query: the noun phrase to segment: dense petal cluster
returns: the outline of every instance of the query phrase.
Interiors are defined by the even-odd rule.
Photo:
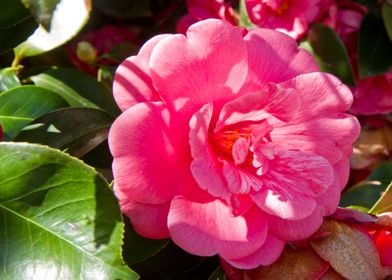
[[[114,158],[113,167],[115,181],[114,190],[123,211],[130,219],[136,231],[149,238],[172,238],[175,243],[190,253],[206,256],[218,254],[233,266],[247,268],[270,264],[279,257],[286,241],[300,240],[314,233],[322,223],[323,216],[331,214],[337,207],[342,189],[347,181],[352,143],[358,135],[359,127],[356,118],[344,112],[351,106],[352,96],[348,88],[332,75],[318,72],[318,67],[309,53],[299,48],[294,40],[282,33],[265,29],[244,30],[219,20],[211,19],[193,24],[185,35],[158,35],[144,45],[137,56],[132,56],[120,65],[116,73],[114,87],[115,99],[123,112],[113,125],[109,135],[109,145]]]
[[[248,14],[252,22],[261,27],[274,29],[287,34],[295,39],[299,38],[305,34],[310,24],[317,19],[324,7],[328,1],[324,0],[307,1],[301,0],[245,0]]]

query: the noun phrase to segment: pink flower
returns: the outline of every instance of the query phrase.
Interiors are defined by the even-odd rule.
[[[235,25],[237,20],[233,9],[230,5],[223,0],[186,0],[188,14],[180,18],[177,24],[177,32],[185,34],[190,25],[198,21],[210,18],[216,18],[224,20],[234,25]]]
[[[322,223],[323,216],[331,214],[337,207],[342,189],[347,181],[352,143],[359,133],[358,120],[343,112],[351,106],[352,98],[349,89],[333,76],[319,72],[315,62],[309,53],[297,47],[296,42],[284,34],[269,29],[255,29],[248,32],[219,20],[210,19],[193,24],[185,35],[162,35],[154,37],[144,45],[137,56],[132,56],[120,65],[116,73],[114,87],[115,98],[123,113],[113,124],[109,137],[109,145],[114,158],[113,169],[115,180],[114,190],[123,212],[129,217],[137,233],[150,238],[172,238],[175,243],[192,254],[207,256],[218,254],[229,263],[240,268],[250,268],[271,263],[279,257],[286,241],[300,240],[314,233]]]
[[[299,38],[305,34],[308,28],[309,24],[316,20],[320,12],[328,0],[316,0],[312,1],[296,0],[245,0],[248,14],[252,22],[261,27],[271,28],[289,35],[295,39]]]
[[[368,115],[377,114],[387,114],[392,112],[392,71],[382,75],[371,77],[365,78],[358,81],[356,86],[353,90],[354,98],[354,102],[352,106],[351,111],[356,114]]]

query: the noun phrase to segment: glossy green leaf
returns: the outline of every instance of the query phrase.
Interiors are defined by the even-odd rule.
[[[133,18],[148,17],[152,15],[150,8],[150,1],[148,0],[128,1],[130,0],[113,0],[109,1],[105,0],[95,0],[94,3],[95,7],[104,13],[116,17]]]
[[[0,70],[0,93],[2,92],[21,85],[20,81],[16,74],[14,69],[12,68],[5,68]]]
[[[359,33],[359,70],[361,78],[374,76],[382,74],[392,69],[392,42],[389,38],[383,22],[381,18],[373,13],[369,12],[365,17],[362,22]]]
[[[340,204],[340,206],[344,207],[351,206],[358,206],[368,208],[366,209],[371,209],[373,206],[380,198],[392,180],[392,162],[389,162],[382,165],[374,171],[372,173],[365,181],[353,187],[347,191],[343,193]]]
[[[34,15],[35,19],[36,19],[37,23],[41,24],[46,30],[50,30],[52,15],[57,5],[60,1],[61,0],[21,0],[25,7],[29,9],[32,15]]]
[[[37,25],[33,17],[26,8],[22,5],[20,1],[12,0],[1,0],[0,19],[0,53],[13,48],[14,47],[25,40],[36,29]]]
[[[15,139],[15,141],[23,141],[43,144],[63,150],[67,150],[67,153],[77,157],[81,157],[107,139],[108,132],[113,119],[106,113],[98,109],[84,108],[65,108],[53,111],[38,118],[22,131]]]
[[[387,212],[392,212],[392,179],[391,182],[388,187],[382,195],[381,197],[372,208],[369,212],[373,214],[377,214]]]
[[[95,108],[100,108],[114,116],[118,115],[119,110],[113,99],[111,93],[100,83],[90,76],[74,69],[68,68],[55,68],[57,69],[52,69],[44,73],[31,77],[32,81],[39,86],[54,91],[60,95],[72,106]]]
[[[336,33],[329,27],[323,24],[315,23],[309,30],[308,35],[308,39],[314,55],[322,71],[331,73],[337,76],[345,83],[349,85],[354,85],[354,78],[352,69],[349,60],[347,52],[343,43]]]
[[[392,3],[387,3],[389,2],[385,1],[382,6],[382,15],[385,27],[388,35],[391,41],[392,41]]]
[[[60,0],[56,6],[56,8],[52,16],[50,25],[51,27],[49,31],[40,25],[29,38],[14,49],[16,60],[20,60],[25,57],[37,55],[51,50],[65,43],[75,36],[82,28],[88,20],[91,8],[91,0],[74,0],[70,1],[66,0]]]
[[[104,179],[90,167],[78,160],[56,150],[35,144],[13,143],[0,143],[0,279],[43,279],[48,280],[71,279],[137,279],[137,275],[122,263],[121,249],[123,226],[118,204]]]
[[[46,89],[34,86],[20,86],[11,89],[0,94],[0,122],[3,128],[5,140],[13,139],[22,129],[36,118],[41,116],[44,114],[56,109],[67,106],[67,104],[61,97]]]
[[[155,255],[161,250],[166,247],[169,241],[168,239],[154,240],[145,238],[139,235],[133,230],[132,225],[131,226],[127,217],[125,217],[126,231],[125,229],[124,240],[123,254],[125,260],[128,265],[132,265],[140,262],[145,260],[150,257]]]

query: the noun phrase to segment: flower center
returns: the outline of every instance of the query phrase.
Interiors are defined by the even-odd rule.
[[[251,128],[239,128],[241,129],[233,130],[228,130],[212,134],[211,136],[213,145],[217,148],[217,150],[224,154],[229,155],[231,155],[234,144],[238,139],[242,137],[246,140],[249,140],[251,132]]]
[[[281,16],[287,11],[290,6],[291,2],[291,0],[283,0],[281,4],[279,6],[275,11],[279,16]]]

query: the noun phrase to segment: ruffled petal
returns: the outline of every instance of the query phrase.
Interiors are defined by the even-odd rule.
[[[140,102],[155,101],[161,100],[158,93],[155,89],[150,77],[149,61],[152,51],[158,42],[170,35],[158,35],[146,42],[136,56],[131,56],[122,63],[119,66],[116,71],[113,84],[113,94],[116,101],[121,110],[124,111],[133,105]]]
[[[168,224],[170,234],[174,242],[187,251],[195,255],[210,256],[217,254],[224,258],[237,259],[250,255],[260,248],[265,241],[267,233],[267,224],[262,213],[257,208],[253,208],[248,211],[242,216],[235,216],[231,215],[229,207],[219,200],[217,200],[207,203],[197,203],[189,201],[182,197],[177,197],[173,199],[169,213]]]
[[[151,76],[155,86],[170,108],[191,113],[199,109],[202,105],[212,102],[222,102],[230,99],[242,86],[248,73],[247,52],[243,37],[244,30],[219,20],[209,19],[192,25],[187,32],[187,37],[180,35],[174,35],[160,41],[154,49],[150,60]]]
[[[265,266],[271,264],[277,260],[283,251],[285,243],[281,240],[272,235],[268,234],[264,244],[254,253],[248,256],[238,259],[224,259],[229,263],[237,268],[244,269],[250,269],[255,268],[261,265]]]
[[[151,205],[153,204],[143,204],[128,200],[124,200],[120,199],[120,204],[122,200],[125,204],[121,204],[121,209],[124,214],[130,218],[132,224],[135,231],[142,236],[147,238],[158,239],[169,238],[169,233],[167,225],[167,219],[170,206],[170,203]]]
[[[183,134],[188,133],[181,130],[178,126],[176,132],[169,128],[171,122],[169,113],[165,106],[159,102],[154,103],[140,103],[132,107],[121,114],[112,125],[109,135],[109,147],[114,158],[113,163],[113,172],[115,180],[115,191],[125,194],[124,199],[134,200],[143,203],[163,203],[171,199],[175,192],[176,184],[182,184],[183,178],[187,173],[184,167],[191,162],[186,156],[184,143],[176,136],[176,133]],[[181,176],[173,176],[173,174],[180,174]]]

